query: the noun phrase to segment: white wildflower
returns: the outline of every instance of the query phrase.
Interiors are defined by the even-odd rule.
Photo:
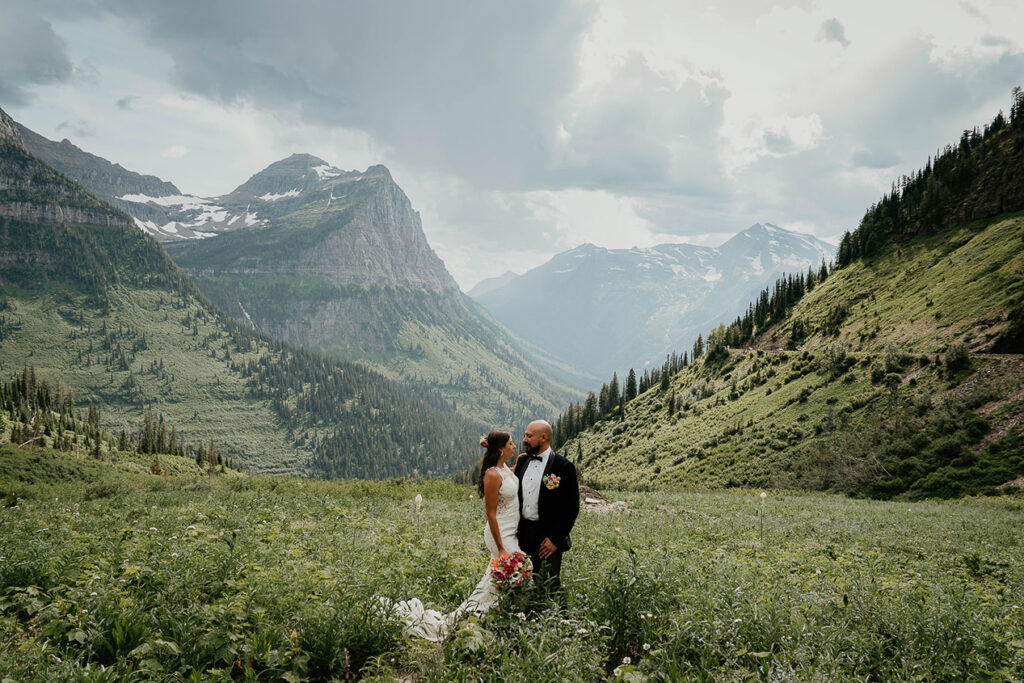
[[[767,495],[767,493],[763,491],[760,493],[760,497],[762,500],[766,499]]]
[[[617,678],[621,676],[622,672],[620,668],[616,667],[613,671],[613,675]]]
[[[151,527],[150,526],[149,531],[153,532],[157,532],[159,530],[155,527]]]
[[[627,665],[631,664],[631,659],[629,656],[625,656],[624,658],[623,656],[622,663],[623,665]]]
[[[417,494],[415,497],[415,506],[418,513],[420,509],[421,509],[423,498],[421,494]]]
[[[649,651],[651,647],[649,643],[643,643],[642,648],[645,651]]]

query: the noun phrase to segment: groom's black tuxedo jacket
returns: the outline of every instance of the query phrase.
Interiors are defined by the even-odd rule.
[[[555,544],[559,551],[567,551],[571,546],[569,535],[579,512],[579,489],[575,466],[565,458],[553,452],[548,458],[543,474],[544,478],[550,474],[559,477],[559,487],[550,490],[541,481],[538,505],[538,520],[547,537]],[[516,462],[515,473],[519,480],[520,514],[523,506],[523,487],[522,480],[530,460],[529,456],[522,455]]]

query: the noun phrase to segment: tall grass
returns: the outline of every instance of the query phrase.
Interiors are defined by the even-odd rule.
[[[478,620],[466,620],[442,646],[410,640],[377,599],[419,597],[429,606],[450,611],[472,590],[486,563],[480,502],[469,489],[441,482],[323,482],[262,478],[180,478],[114,473],[124,485],[99,499],[87,496],[88,483],[20,484],[15,502],[0,509],[0,668],[12,679],[213,680],[243,677],[264,680],[394,679],[435,680],[593,680],[642,675],[654,680],[830,680],[1018,680],[1024,676],[1024,555],[1020,531],[1024,504],[1019,498],[980,499],[957,503],[883,503],[814,495],[772,494],[763,543],[759,541],[759,492],[631,494],[625,511],[581,514],[563,570],[564,593],[557,600],[538,593]],[[424,499],[418,515],[413,501],[418,492]]]

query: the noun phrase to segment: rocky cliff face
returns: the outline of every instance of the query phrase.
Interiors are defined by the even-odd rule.
[[[370,363],[390,373],[439,390],[467,413],[498,424],[510,424],[531,415],[549,415],[573,394],[543,377],[514,341],[467,300],[426,239],[419,214],[385,166],[373,166],[363,171],[341,171],[310,155],[295,155],[269,166],[229,194],[216,200],[226,211],[258,215],[265,222],[199,241],[167,243],[168,252],[214,302],[244,323],[287,342]]]
[[[21,136],[18,125],[4,112],[0,110],[0,198],[0,217],[30,223],[61,225],[129,226],[131,222],[128,217],[107,207],[84,191],[80,186],[56,172],[30,154]]]
[[[459,288],[425,238],[419,214],[384,166],[374,166],[361,173],[344,173],[313,183],[303,169],[288,177],[273,165],[265,178],[262,172],[220,200],[226,205],[254,201],[253,193],[265,191],[261,197],[275,197],[286,193],[270,191],[290,187],[294,194],[281,199],[264,199],[263,203],[290,201],[291,211],[275,219],[272,225],[235,230],[212,239],[183,245],[168,245],[173,256],[185,270],[198,277],[218,277],[259,278],[272,275],[310,277],[341,286],[425,289],[455,295]],[[303,156],[304,163],[320,162],[315,157]]]
[[[18,126],[15,121],[0,108],[0,142],[4,142],[15,147],[25,150],[25,146],[18,129]]]

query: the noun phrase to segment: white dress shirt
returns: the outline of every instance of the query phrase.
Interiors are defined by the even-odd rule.
[[[544,471],[552,451],[549,446],[545,451],[540,454],[541,460],[536,460],[531,458],[524,473],[522,480],[523,499],[522,504],[522,516],[527,520],[535,521],[539,519],[539,495]]]

